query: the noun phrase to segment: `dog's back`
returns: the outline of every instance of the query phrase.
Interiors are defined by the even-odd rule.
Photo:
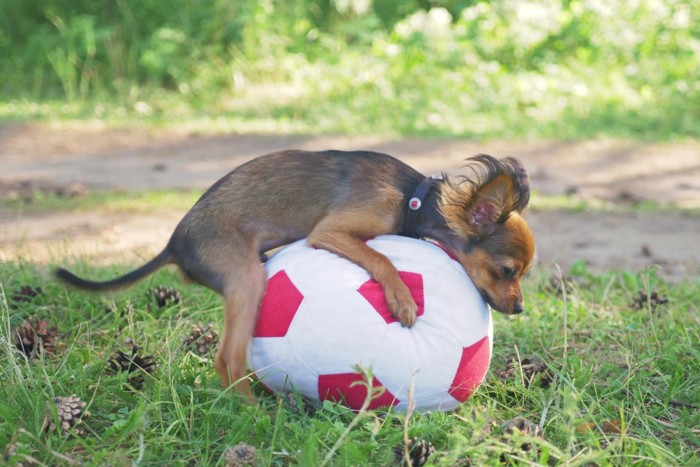
[[[185,216],[176,229],[168,246],[175,261],[190,279],[220,291],[222,286],[219,273],[213,274],[206,272],[214,259],[208,252],[223,247],[240,248],[241,244],[237,234],[252,241],[246,249],[255,248],[260,253],[308,236],[315,226],[330,213],[337,213],[349,208],[356,210],[373,210],[378,197],[395,199],[394,208],[384,214],[392,217],[390,226],[384,233],[396,233],[400,227],[408,198],[423,175],[397,159],[386,154],[366,151],[347,152],[334,150],[317,152],[288,150],[259,157],[241,165],[215,183]],[[235,242],[230,242],[233,236],[237,237]]]
[[[255,229],[284,225],[302,230],[301,234],[307,234],[311,225],[329,211],[341,209],[348,205],[356,206],[375,192],[385,190],[394,190],[409,195],[423,176],[409,166],[386,154],[366,151],[351,152],[337,151],[312,152],[288,150],[259,157],[239,166],[214,184],[200,199],[183,221],[188,223],[191,216],[208,217],[202,220],[206,223],[219,220],[230,227],[232,221],[246,228]],[[215,219],[208,216],[215,211]]]

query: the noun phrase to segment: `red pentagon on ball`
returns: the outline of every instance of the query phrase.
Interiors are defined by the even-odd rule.
[[[385,295],[380,284],[376,280],[370,279],[361,285],[357,291],[363,296],[384,320],[388,325],[399,321],[392,317],[387,304]],[[423,278],[421,274],[412,272],[403,271],[399,271],[399,275],[403,282],[407,285],[412,296],[418,307],[417,317],[424,314],[424,293]]]
[[[254,335],[254,337],[282,337],[286,335],[297,311],[304,298],[302,294],[292,282],[287,274],[284,270],[281,270],[269,278],[265,295],[262,301]]]
[[[482,381],[489,367],[490,361],[490,348],[488,335],[472,345],[463,349],[462,356],[452,383],[448,391],[450,395],[460,402],[465,402]]]
[[[319,399],[342,403],[353,410],[360,410],[367,397],[367,387],[362,374],[358,373],[341,373],[335,374],[318,375],[318,389]],[[383,387],[383,392],[379,395],[371,400],[368,409],[372,410],[384,407],[393,406],[401,402],[374,376],[372,382],[372,387],[376,390]]]

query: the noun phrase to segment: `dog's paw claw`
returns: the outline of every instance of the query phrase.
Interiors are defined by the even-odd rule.
[[[409,291],[406,288],[405,293],[401,292],[396,292],[392,294],[387,293],[387,302],[391,316],[398,320],[402,327],[410,328],[416,323],[418,308]]]

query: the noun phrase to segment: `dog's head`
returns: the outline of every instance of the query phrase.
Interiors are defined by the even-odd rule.
[[[524,304],[520,282],[521,278],[531,265],[535,251],[534,236],[521,214],[529,202],[529,182],[527,173],[519,161],[513,158],[497,159],[483,154],[467,160],[467,174],[457,180],[446,179],[441,188],[438,206],[450,232],[446,245],[464,268],[490,307],[507,314],[522,313]]]

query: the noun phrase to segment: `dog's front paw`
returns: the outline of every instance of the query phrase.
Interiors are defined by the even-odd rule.
[[[392,316],[400,322],[403,327],[411,327],[415,324],[417,317],[418,307],[405,284],[401,283],[401,286],[385,290],[386,299],[389,310]]]

